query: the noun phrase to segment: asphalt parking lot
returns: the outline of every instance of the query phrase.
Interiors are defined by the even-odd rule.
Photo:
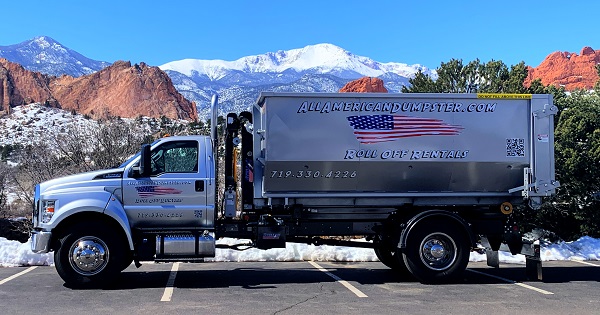
[[[182,263],[147,263],[138,269],[132,266],[125,270],[115,284],[104,288],[77,290],[66,287],[54,268],[44,266],[34,267],[0,268],[0,314],[80,314],[89,312],[103,314],[413,314],[598,314],[600,307],[600,262],[553,261],[544,263],[544,281],[527,281],[524,266],[504,264],[498,269],[487,267],[484,262],[470,263],[462,279],[456,283],[437,285],[424,285],[406,276],[399,276],[379,262],[359,262],[345,263],[323,262],[219,262],[194,264]]]

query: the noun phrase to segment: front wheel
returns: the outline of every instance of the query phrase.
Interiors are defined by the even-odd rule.
[[[426,283],[431,283],[446,282],[454,280],[464,272],[469,260],[470,250],[470,246],[464,230],[455,225],[438,223],[432,224],[424,224],[420,223],[408,236],[406,249],[403,252],[403,259],[409,271],[420,281]]]
[[[110,282],[121,270],[122,261],[125,257],[124,245],[120,243],[118,237],[106,227],[97,225],[91,225],[81,223],[76,225],[66,234],[60,240],[60,247],[55,252],[55,265],[58,273],[67,284],[73,286],[83,286],[97,284],[104,284]]]

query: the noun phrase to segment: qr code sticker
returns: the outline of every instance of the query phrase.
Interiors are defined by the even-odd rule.
[[[506,139],[506,149],[507,157],[524,157],[525,155],[525,140],[521,138],[508,138],[510,139]]]

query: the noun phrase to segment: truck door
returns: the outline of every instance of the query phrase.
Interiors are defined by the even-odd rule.
[[[213,220],[208,220],[207,191],[207,169],[203,167],[206,156],[202,151],[198,141],[194,140],[176,140],[164,142],[151,150],[151,173],[149,177],[143,177],[133,178],[131,169],[125,172],[123,183],[123,204],[132,228],[191,227],[206,227]]]

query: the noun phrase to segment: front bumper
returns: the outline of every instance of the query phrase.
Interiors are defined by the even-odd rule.
[[[31,250],[35,253],[45,253],[49,252],[49,245],[52,233],[51,232],[37,231],[32,231],[31,240],[32,238],[31,245]]]

